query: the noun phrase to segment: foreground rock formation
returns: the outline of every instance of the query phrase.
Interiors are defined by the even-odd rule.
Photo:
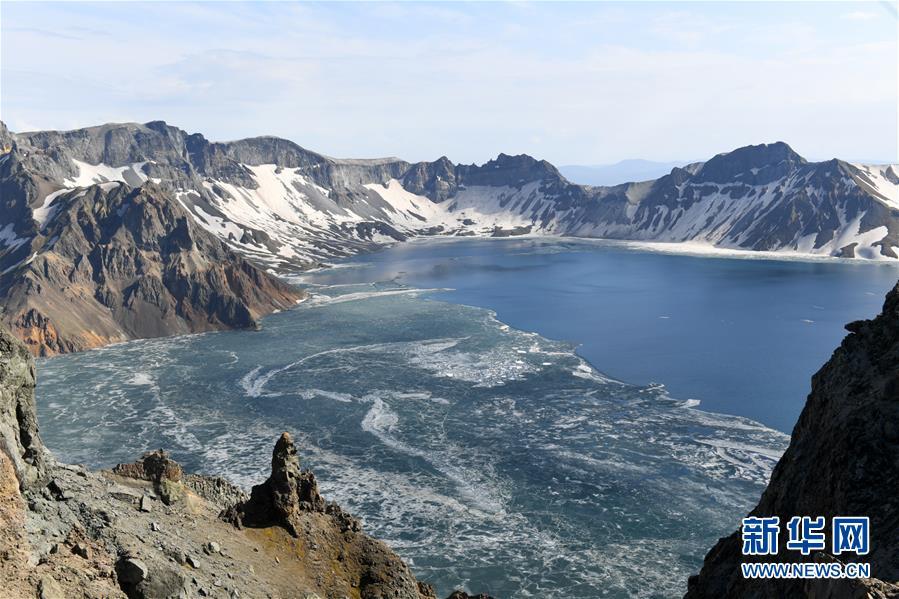
[[[41,444],[35,414],[33,361],[24,346],[0,327],[0,596],[21,599],[105,598],[157,599],[203,597],[401,599],[435,599],[433,587],[417,581],[407,566],[389,547],[363,533],[358,521],[321,497],[313,473],[300,470],[295,446],[286,432],[278,441],[273,454],[271,478],[253,489],[250,496],[221,478],[185,473],[163,450],[150,452],[134,463],[118,465],[110,471],[96,472],[56,462]],[[461,592],[454,599],[469,597]]]
[[[740,562],[750,560],[742,556],[740,531],[722,539],[707,555],[700,574],[690,578],[687,599],[791,597],[848,598],[899,597],[899,283],[887,296],[882,313],[873,320],[853,322],[846,327],[850,332],[825,366],[813,377],[811,394],[793,431],[791,443],[774,470],[770,482],[752,516],[779,516],[782,524],[795,515],[826,516],[870,516],[871,550],[869,555],[840,554],[839,561],[870,562],[873,579],[858,581],[747,580],[741,577]],[[800,553],[785,551],[786,529],[781,526],[780,554],[761,561],[793,562],[835,560],[833,556],[814,553],[803,559]]]
[[[386,545],[361,533],[361,523],[333,503],[327,503],[319,493],[317,483],[311,471],[301,471],[295,446],[289,434],[284,432],[276,444],[273,454],[271,476],[263,483],[253,487],[249,499],[237,503],[222,513],[223,519],[243,528],[265,528],[275,526],[283,528],[303,546],[317,548],[318,553],[331,563],[339,563],[342,568],[359,573],[357,579],[352,580],[336,578],[333,569],[329,577],[328,586],[336,596],[352,596],[357,587],[363,598],[395,597],[399,599],[422,599],[434,597],[434,590],[428,585],[417,582],[409,569]]]
[[[34,590],[44,584],[37,573],[32,576],[29,571],[31,556],[25,525],[28,511],[23,493],[45,484],[48,468],[47,455],[39,439],[34,402],[35,372],[32,359],[21,343],[0,327],[0,588],[12,597],[34,596]]]
[[[19,487],[23,490],[43,478],[46,472],[46,453],[40,440],[34,403],[34,392],[36,384],[36,374],[33,360],[21,343],[0,327],[0,450],[0,460],[6,460],[7,467],[13,471]]]
[[[260,527],[279,525],[296,537],[300,535],[303,513],[326,513],[326,504],[319,492],[317,483],[311,471],[301,471],[295,446],[289,434],[284,432],[277,442],[273,452],[271,474],[265,482],[253,487],[251,495],[248,499],[233,506],[222,516],[239,527],[245,526]],[[358,523],[347,527],[347,529],[359,530]]]

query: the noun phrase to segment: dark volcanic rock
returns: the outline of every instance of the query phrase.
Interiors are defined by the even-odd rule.
[[[222,477],[193,474],[188,474],[183,479],[184,485],[199,496],[216,505],[221,509],[225,509],[239,503],[245,502],[248,498],[245,492]]]
[[[732,183],[737,182],[757,184],[767,184],[785,176],[798,167],[806,164],[805,160],[788,145],[782,142],[743,147],[728,153],[718,155],[704,163],[695,180],[699,182]]]
[[[145,453],[137,462],[116,465],[112,471],[117,475],[160,483],[165,479],[175,482],[180,482],[182,477],[182,469],[180,465],[169,457],[168,453],[160,449],[155,451]]]
[[[403,187],[415,194],[426,196],[436,202],[441,202],[453,196],[458,191],[459,183],[456,174],[456,166],[444,156],[434,162],[427,163],[423,162],[412,165],[403,177]]]
[[[869,516],[871,534],[869,555],[840,554],[839,561],[870,562],[874,580],[852,581],[747,580],[741,577],[740,563],[751,559],[742,557],[740,531],[720,540],[707,556],[700,574],[690,578],[687,598],[838,597],[899,597],[899,415],[899,283],[887,296],[882,313],[873,320],[853,322],[846,327],[850,332],[825,366],[813,376],[811,393],[793,431],[791,443],[774,470],[770,482],[752,516],[779,516],[781,524],[780,554],[761,561],[817,561],[836,558],[820,554],[803,558],[799,552],[786,551],[786,523],[792,516],[824,516],[829,520],[834,516]]]
[[[457,178],[469,186],[480,185],[501,186],[505,185],[518,186],[534,181],[553,180],[563,179],[558,170],[546,160],[539,160],[525,154],[512,156],[501,153],[496,159],[489,161],[482,166],[470,165],[460,165],[457,169],[458,173]]]
[[[177,566],[164,563],[156,563],[149,565],[138,559],[126,553],[120,557],[115,566],[119,584],[129,599],[173,599],[191,596],[190,589],[186,578]]]
[[[569,185],[556,168],[545,160],[539,160],[527,155],[512,156],[501,153],[497,158],[482,165],[455,165],[444,156],[436,161],[419,163],[410,165],[403,178],[403,187],[416,194],[423,195],[436,202],[442,202],[452,197],[464,186],[505,186],[520,187],[527,183],[538,181],[561,182]]]
[[[223,514],[224,518],[238,526],[261,527],[276,525],[283,527],[294,536],[299,536],[298,516],[302,512],[325,512],[326,504],[319,492],[316,480],[311,471],[301,471],[295,446],[289,433],[284,432],[278,440],[273,451],[271,475],[265,482],[252,488],[250,498],[245,502],[232,507]]]

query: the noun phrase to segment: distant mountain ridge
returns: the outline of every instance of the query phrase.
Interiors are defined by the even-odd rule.
[[[553,164],[524,155],[501,155],[481,166],[456,164],[446,158],[413,164],[398,159],[344,160],[329,158],[277,137],[260,137],[219,144],[158,121],[145,124],[111,124],[65,132],[4,133],[8,145],[15,143],[27,169],[45,182],[27,205],[43,219],[50,207],[69,200],[69,192],[99,182],[118,181],[130,187],[152,182],[191,213],[197,223],[255,262],[278,271],[301,267],[420,235],[503,235],[527,233],[670,242],[699,241],[720,247],[764,251],[783,251],[876,259],[897,259],[899,232],[899,166],[859,166],[837,160],[810,164],[784,143],[745,147],[673,171],[655,180],[594,188],[570,183]],[[24,227],[22,212],[0,226]],[[6,254],[0,260],[0,270],[10,267]]]
[[[711,247],[887,260],[899,260],[899,166],[866,166],[839,161],[807,162],[783,142],[746,147],[680,168],[654,180],[599,187],[572,184],[553,164],[524,155],[502,155],[482,165],[455,164],[444,156],[432,162],[409,163],[398,159],[336,160],[271,135],[219,144],[156,120],[145,124],[109,124],[70,131],[9,132],[0,122],[0,292],[8,325],[40,346],[57,345],[60,352],[132,337],[246,325],[258,315],[287,306],[295,296],[258,268],[274,273],[294,271],[420,235],[505,236],[526,234],[669,242],[698,242]],[[95,318],[76,324],[92,339],[61,343],[47,326],[71,313],[81,315],[91,311]],[[138,299],[154,305],[151,326],[129,312]],[[71,293],[78,281],[83,302],[73,310]],[[144,275],[155,277],[160,283],[146,283]]]
[[[626,159],[613,164],[593,165],[563,165],[559,167],[560,172],[573,183],[596,186],[613,186],[623,183],[645,181],[659,178],[669,173],[675,168],[681,168],[688,165],[690,161],[659,162],[640,159]]]

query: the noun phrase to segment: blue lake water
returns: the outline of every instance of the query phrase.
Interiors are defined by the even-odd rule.
[[[802,406],[810,375],[838,344],[845,321],[873,315],[897,275],[896,268],[864,265],[696,258],[638,252],[604,244],[517,239],[416,243],[357,258],[298,279],[313,295],[295,310],[266,317],[263,329],[141,341],[40,361],[38,397],[43,439],[63,460],[103,467],[133,459],[148,448],[165,447],[190,470],[224,475],[245,486],[264,479],[274,438],[284,429],[296,433],[304,463],[315,469],[325,494],[363,518],[365,529],[394,546],[422,579],[435,583],[443,596],[458,585],[500,597],[677,597],[715,539],[737,528],[740,517],[755,504],[773,465],[787,444],[786,431]]]
[[[635,384],[663,383],[674,397],[699,399],[704,410],[747,416],[789,434],[804,404],[812,374],[820,368],[845,335],[845,323],[875,316],[881,310],[884,296],[899,278],[899,266],[831,260],[808,261],[747,259],[651,253],[603,242],[526,239],[518,240],[468,240],[404,244],[378,254],[356,258],[359,269],[336,269],[308,279],[331,284],[380,280],[427,288],[452,288],[436,298],[494,310],[500,320],[515,327],[576,344],[578,354],[609,376]]]

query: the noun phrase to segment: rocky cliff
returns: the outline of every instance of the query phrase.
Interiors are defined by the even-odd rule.
[[[752,580],[741,577],[740,562],[750,560],[742,556],[740,531],[720,540],[707,556],[700,574],[689,579],[688,599],[791,597],[847,598],[899,597],[899,421],[899,283],[887,296],[882,313],[873,320],[854,322],[846,326],[850,332],[828,362],[812,379],[812,390],[792,434],[791,443],[772,473],[771,480],[751,516],[779,516],[783,525],[793,516],[826,516],[828,523],[833,516],[869,516],[871,530],[870,555],[841,554],[838,558],[821,553],[802,558],[801,553],[786,550],[786,529],[782,525],[779,555],[761,561],[795,562],[832,560],[870,562],[873,579],[854,581]]]
[[[58,186],[54,179],[37,176],[25,164],[44,161],[46,157],[26,155],[14,149],[0,163],[0,201],[6,222],[5,250],[0,253],[0,295],[3,299],[2,319],[34,354],[48,355],[79,350],[130,339],[253,326],[261,315],[293,306],[303,295],[233,252],[216,236],[198,226],[186,210],[157,185],[132,174],[126,177],[138,186],[120,182],[91,185],[73,190]]]
[[[24,490],[43,478],[46,471],[47,455],[38,433],[34,392],[36,383],[34,363],[24,346],[0,326],[0,451],[0,460],[4,460],[3,465],[4,472],[14,474],[17,487]]]
[[[187,473],[163,451],[151,451],[132,464],[120,464],[110,471],[96,472],[56,462],[42,446],[35,416],[33,360],[24,346],[0,326],[0,596],[19,599],[112,598],[170,599],[198,597],[404,599],[436,599],[433,588],[416,580],[408,567],[389,547],[363,533],[359,521],[320,496],[314,474],[300,468],[296,448],[286,433],[279,439],[273,452],[271,478],[254,488],[250,496],[223,479]],[[459,591],[453,599],[466,599],[470,596]]]

